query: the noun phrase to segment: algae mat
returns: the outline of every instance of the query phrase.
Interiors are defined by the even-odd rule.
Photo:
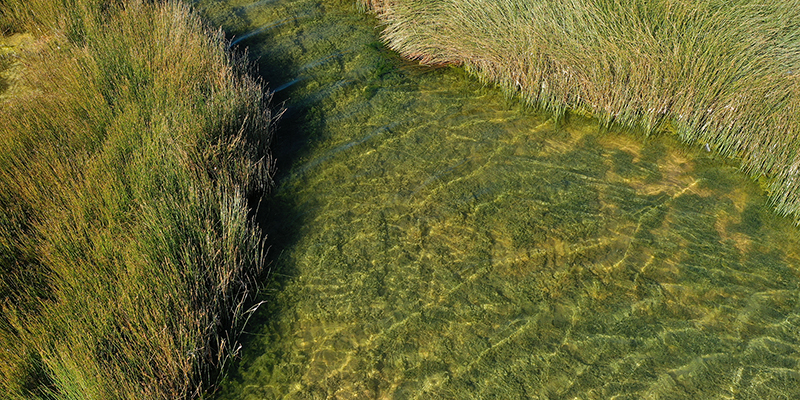
[[[709,152],[680,146],[663,137],[646,139],[633,133],[600,130],[593,121],[571,116],[558,123],[526,109],[453,69],[425,70],[398,59],[377,44],[375,22],[344,2],[278,1],[199,3],[199,7],[247,45],[288,110],[275,145],[281,171],[275,192],[261,207],[271,235],[275,284],[249,326],[242,358],[221,389],[220,399],[488,399],[733,398],[772,399],[800,397],[800,240],[797,228],[772,213],[758,186]]]

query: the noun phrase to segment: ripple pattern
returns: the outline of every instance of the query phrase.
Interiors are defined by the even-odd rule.
[[[595,122],[572,114],[559,121],[532,111],[455,69],[421,69],[394,56],[377,43],[375,23],[345,2],[297,0],[201,2],[197,6],[224,26],[261,61],[261,70],[288,107],[277,151],[283,162],[274,197],[263,206],[275,240],[273,268],[279,280],[252,325],[240,365],[223,387],[222,399],[800,399],[800,239],[797,228],[772,213],[759,187],[729,164],[699,149],[689,149],[672,142],[668,136],[644,138],[635,133],[600,128]]]

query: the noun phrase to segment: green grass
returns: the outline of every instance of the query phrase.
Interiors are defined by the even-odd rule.
[[[7,79],[5,76],[5,72],[12,64],[12,56],[2,48],[3,43],[0,41],[0,94],[7,88],[8,84]]]
[[[243,56],[229,55],[222,33],[209,30],[185,5],[174,2],[83,0],[0,0],[0,25],[8,31],[35,33],[38,42],[20,55],[24,66],[24,92],[0,103],[0,247],[0,390],[5,398],[109,399],[201,398],[215,384],[224,365],[237,351],[237,333],[247,315],[245,305],[255,294],[266,250],[262,233],[252,220],[247,198],[256,199],[270,187],[272,162],[268,152],[273,118],[261,83],[249,77]]]
[[[527,102],[561,113],[568,108],[593,115],[605,122],[645,128],[646,132],[675,131],[687,142],[709,147],[726,156],[740,158],[743,171],[763,178],[777,211],[800,221],[800,139],[800,8],[796,1],[756,2],[749,0],[648,1],[590,0],[565,2],[522,0],[361,0],[362,5],[376,11],[385,24],[383,35],[389,46],[405,56],[430,64],[458,64],[513,93],[520,93]]]

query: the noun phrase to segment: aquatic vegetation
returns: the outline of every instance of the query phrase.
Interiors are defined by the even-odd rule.
[[[465,75],[463,68],[424,68],[376,45],[375,19],[353,12],[352,1],[281,0],[238,13],[250,0],[204,1],[225,25],[246,33],[293,15],[313,14],[315,18],[281,26],[244,42],[275,86],[293,83],[275,96],[285,99],[291,113],[281,121],[299,135],[276,135],[275,153],[282,163],[265,218],[270,222],[276,283],[266,306],[250,322],[241,359],[221,388],[220,399],[396,398],[400,399],[635,398],[797,398],[799,339],[800,236],[789,220],[771,212],[758,185],[717,154],[682,145],[673,135],[655,135],[648,138],[614,124],[601,130],[597,121],[567,112],[561,122]]]
[[[673,0],[645,1],[590,0],[574,2],[523,0],[488,1],[478,0],[361,0],[361,5],[374,10],[385,25],[382,37],[392,49],[426,64],[457,64],[513,93],[519,93],[528,102],[561,114],[566,108],[589,113],[609,124],[644,127],[647,131],[675,131],[683,140],[741,160],[741,168],[752,176],[762,176],[777,211],[800,220],[800,117],[800,9],[795,1],[768,2],[704,0],[686,2]]]
[[[237,351],[237,338],[262,273],[265,251],[263,235],[251,218],[252,202],[271,187],[272,162],[268,151],[273,120],[263,85],[249,76],[245,58],[229,53],[222,32],[210,30],[188,7],[177,2],[1,0],[0,25],[36,34],[36,45],[19,54],[23,62],[25,91],[0,102],[0,274],[0,388],[5,398],[113,399],[118,398],[197,398],[219,379],[219,371]]]

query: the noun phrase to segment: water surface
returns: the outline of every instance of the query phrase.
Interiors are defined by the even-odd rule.
[[[220,399],[532,399],[733,399],[800,398],[800,237],[789,221],[773,214],[760,188],[730,164],[701,149],[679,145],[665,135],[650,138],[616,129],[601,129],[594,120],[569,115],[560,122],[526,108],[453,68],[427,69],[399,59],[378,43],[376,21],[356,11],[350,1],[266,0],[200,2],[197,6],[236,37],[238,46],[247,46],[287,112],[279,131],[275,150],[279,161],[278,185],[261,210],[271,237],[274,278],[264,305],[248,326],[242,358],[221,390]]]

